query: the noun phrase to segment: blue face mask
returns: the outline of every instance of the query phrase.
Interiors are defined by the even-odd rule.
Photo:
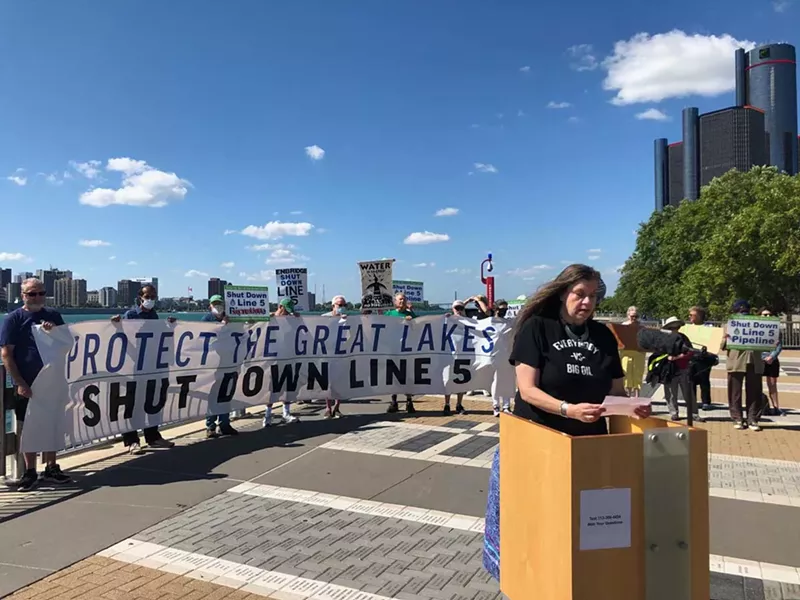
[[[344,315],[345,313],[345,307],[341,306],[336,306],[334,310],[335,314],[340,315]]]

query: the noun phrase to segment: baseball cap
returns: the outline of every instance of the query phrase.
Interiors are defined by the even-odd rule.
[[[220,295],[214,295],[210,297],[209,302],[211,304],[218,303],[216,302],[223,303],[224,303],[224,298]]]
[[[280,301],[279,305],[283,307],[290,314],[294,313],[294,301],[290,298],[285,298]]]

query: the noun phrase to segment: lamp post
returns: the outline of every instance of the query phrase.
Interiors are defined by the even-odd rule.
[[[483,260],[480,267],[481,278],[481,282],[486,285],[486,292],[488,307],[491,308],[494,306],[495,293],[494,286],[494,276],[484,276],[484,268],[488,274],[493,271],[492,255],[490,252],[485,260]]]

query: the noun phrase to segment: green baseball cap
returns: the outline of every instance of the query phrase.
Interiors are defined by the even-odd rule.
[[[294,313],[294,303],[292,299],[290,298],[285,298],[280,301],[279,305],[283,307],[289,314]]]
[[[212,304],[219,302],[220,303],[224,303],[224,298],[220,295],[214,295],[209,299],[209,303]]]

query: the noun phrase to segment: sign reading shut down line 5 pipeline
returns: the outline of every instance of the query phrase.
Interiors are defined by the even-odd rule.
[[[356,316],[343,319],[324,317],[276,317],[268,322],[249,325],[152,321],[86,322],[58,327],[48,333],[37,328],[35,335],[45,366],[32,386],[36,401],[30,403],[22,444],[25,451],[57,450],[136,429],[222,413],[252,405],[306,399],[366,397],[396,393],[441,394],[488,388],[506,396],[514,395],[514,370],[508,368],[510,326],[500,320],[476,320],[439,316],[425,317],[411,321],[383,316]]]

